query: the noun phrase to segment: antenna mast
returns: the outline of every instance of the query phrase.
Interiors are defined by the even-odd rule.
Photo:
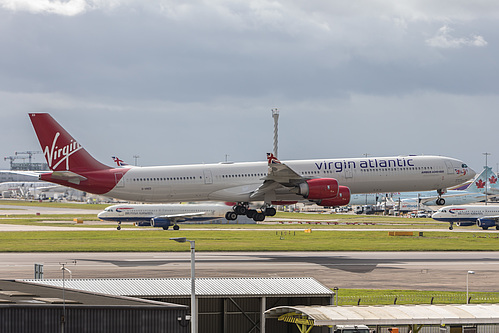
[[[279,110],[276,108],[275,108],[271,110],[272,112],[272,116],[274,120],[274,128],[273,147],[273,153],[276,158],[278,157],[278,126]]]

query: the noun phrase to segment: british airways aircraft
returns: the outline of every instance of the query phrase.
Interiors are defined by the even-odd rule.
[[[499,205],[459,205],[457,206],[451,206],[440,208],[437,212],[432,215],[432,218],[438,221],[450,222],[449,230],[452,230],[454,222],[458,226],[468,226],[477,225],[486,231],[490,227],[495,227],[499,229]]]
[[[121,222],[135,222],[137,226],[146,226],[159,227],[168,230],[169,226],[173,226],[174,231],[179,229],[178,223],[188,220],[201,221],[209,221],[224,217],[228,208],[226,204],[203,203],[204,204],[121,204],[109,206],[103,211],[98,214],[98,218],[102,220],[118,222],[117,230],[121,230]]]
[[[58,123],[48,113],[31,113],[30,118],[48,164],[52,172],[41,174],[40,179],[67,186],[91,193],[127,200],[143,202],[220,201],[238,202],[225,216],[229,220],[234,220],[239,215],[245,215],[257,221],[263,221],[266,216],[274,216],[276,211],[272,204],[309,200],[323,206],[341,206],[349,203],[351,193],[367,193],[417,191],[443,189],[463,183],[474,177],[475,172],[460,160],[439,156],[405,156],[383,157],[280,161],[271,154],[267,154],[267,162],[226,163],[210,164],[112,168],[97,161]],[[249,209],[249,202],[264,201],[261,210]]]

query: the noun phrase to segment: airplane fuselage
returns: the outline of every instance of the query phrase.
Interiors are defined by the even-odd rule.
[[[460,205],[454,206],[444,207],[440,209],[432,215],[432,218],[439,221],[450,222],[476,222],[478,219],[486,217],[499,216],[499,205]]]
[[[113,169],[107,172],[115,173],[116,182],[108,192],[102,193],[119,199],[152,202],[204,201],[209,200],[236,201],[246,202],[263,200],[263,198],[249,197],[262,183],[267,174],[268,167],[266,162],[250,162],[248,163],[229,163],[173,166],[141,167]],[[474,176],[474,172],[459,160],[436,156],[401,156],[395,157],[361,158],[318,160],[282,161],[304,178],[334,178],[340,184],[348,187],[352,193],[367,193],[417,191],[443,189],[463,183]],[[304,200],[301,196],[284,187],[276,189],[276,200]]]
[[[98,218],[105,221],[126,222],[139,222],[150,221],[152,218],[161,216],[197,214],[189,217],[192,220],[211,220],[215,218],[223,217],[230,207],[223,204],[120,204],[107,207],[106,209],[98,214]]]

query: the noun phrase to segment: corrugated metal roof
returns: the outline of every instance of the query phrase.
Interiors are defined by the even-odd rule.
[[[414,324],[439,325],[442,324],[499,324],[499,304],[471,304],[467,305],[398,305],[376,306],[289,306],[276,307],[265,311],[267,318],[276,318],[284,314],[291,313],[295,313],[304,315],[313,320],[315,326],[340,325],[391,325]]]
[[[238,296],[242,297],[257,296],[315,296],[334,295],[333,291],[323,285],[313,278],[196,278],[196,296]],[[174,278],[150,279],[65,279],[65,288],[99,293],[113,295],[140,297],[160,297],[191,296],[191,278]],[[19,281],[37,284],[61,287],[63,283],[62,279],[44,279],[40,280],[28,279]]]

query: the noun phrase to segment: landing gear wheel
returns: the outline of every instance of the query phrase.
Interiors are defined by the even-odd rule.
[[[117,228],[117,230],[121,230],[121,225],[118,225]]]
[[[453,226],[451,226],[453,225],[449,226],[449,230],[453,230]]]
[[[438,198],[436,201],[437,205],[440,205],[441,206],[445,204],[445,199],[441,198]]]
[[[173,228],[175,230],[179,230],[179,226],[178,225],[174,225]]]
[[[163,228],[163,230],[168,230],[169,226],[165,226],[161,228]]]
[[[247,207],[246,207],[242,205],[236,205],[234,208],[234,212],[238,215],[246,215],[248,210]]]
[[[254,221],[259,222],[264,221],[265,219],[265,214],[262,212],[256,212],[253,218]]]
[[[257,211],[253,209],[249,209],[246,214],[247,217],[251,219],[255,218],[254,217],[257,212]]]
[[[237,218],[237,214],[233,211],[229,211],[225,214],[225,218],[230,221],[232,220],[236,220]]]
[[[276,215],[277,211],[276,212],[276,208],[272,207],[267,207],[265,210],[265,215],[267,216],[271,216],[271,217]]]

